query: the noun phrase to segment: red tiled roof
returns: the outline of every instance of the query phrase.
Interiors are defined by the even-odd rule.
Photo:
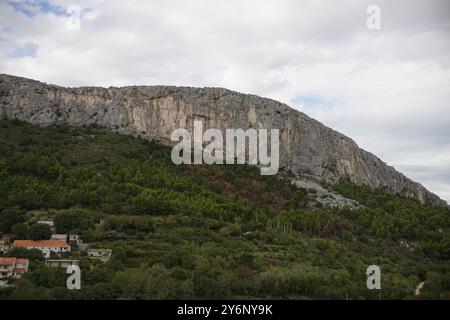
[[[28,240],[15,240],[13,244],[13,247],[63,247],[70,248],[70,245],[69,245],[63,241],[57,240],[42,240],[38,241]]]
[[[14,265],[16,262],[16,258],[12,257],[6,257],[8,258],[2,257],[0,257],[0,265],[6,266],[6,265],[10,266],[8,265]]]
[[[16,262],[16,264],[28,264],[29,262],[29,260],[27,259],[17,259]]]
[[[27,272],[27,268],[15,268],[13,271],[13,273],[17,273],[21,272],[19,273]]]

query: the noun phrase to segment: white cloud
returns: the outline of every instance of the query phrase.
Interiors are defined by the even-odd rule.
[[[66,9],[75,3],[67,0],[44,1],[33,0],[32,15],[27,15],[5,2],[0,3],[0,72],[18,75],[67,86],[94,85],[167,84],[197,86],[220,86],[243,92],[253,93],[280,100],[300,109],[328,125],[350,136],[365,148],[444,198],[450,201],[450,113],[448,102],[450,98],[450,2],[443,0],[376,1],[382,12],[382,30],[376,31],[366,30],[366,9],[373,1],[348,0],[337,3],[331,0],[309,1],[215,1],[207,0],[179,1],[92,1],[84,0],[75,2],[81,9],[80,28],[67,28]],[[34,57],[12,57],[7,54],[32,42],[38,46]],[[19,1],[23,7],[28,1]]]

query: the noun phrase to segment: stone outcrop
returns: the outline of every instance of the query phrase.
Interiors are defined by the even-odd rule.
[[[335,192],[328,190],[318,183],[310,179],[300,179],[296,178],[292,179],[292,183],[298,187],[304,189],[308,192],[308,196],[318,202],[324,205],[332,207],[346,207],[355,208],[362,207],[358,201],[346,198],[339,194]],[[314,207],[316,203],[311,203],[310,206]]]
[[[171,134],[175,128],[193,128],[193,120],[202,120],[205,129],[209,127],[222,129],[231,128],[276,128],[280,130],[280,166],[302,175],[308,175],[331,181],[346,178],[357,184],[380,188],[392,193],[417,199],[423,203],[446,205],[446,202],[386,164],[372,154],[359,148],[355,142],[346,136],[327,127],[301,112],[297,111],[282,103],[253,95],[243,94],[220,88],[201,88],[162,86],[132,86],[119,88],[113,87],[105,88],[95,87],[66,88],[14,76],[0,75],[0,117],[14,118],[41,125],[47,125],[63,123],[73,125],[98,124],[120,133],[135,135],[169,144]]]

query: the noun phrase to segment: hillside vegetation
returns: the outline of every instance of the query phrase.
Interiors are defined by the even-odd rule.
[[[12,282],[13,287],[0,289],[0,299],[154,299],[177,298],[260,298],[393,299],[416,298],[448,299],[450,290],[450,212],[448,208],[425,206],[417,202],[347,182],[323,186],[361,203],[359,208],[326,208],[315,197],[314,191],[298,188],[289,182],[293,177],[288,172],[274,176],[260,176],[258,168],[241,165],[173,165],[170,160],[170,149],[145,140],[117,134],[95,127],[74,128],[65,126],[38,127],[17,121],[0,120],[0,233],[10,234],[15,238],[38,238],[47,232],[36,227],[38,217],[53,217],[59,233],[79,233],[85,242],[113,250],[111,261],[105,264],[89,260],[84,253],[76,250],[69,256],[81,260],[82,290],[66,290],[66,270],[46,269],[39,253],[17,250],[10,255],[29,257],[32,261],[30,273]],[[368,290],[366,286],[366,267],[373,264],[380,265],[382,273],[382,291]],[[414,290],[422,280],[426,283],[417,297]]]

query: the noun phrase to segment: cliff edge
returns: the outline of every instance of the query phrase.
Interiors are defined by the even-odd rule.
[[[227,128],[276,128],[280,130],[280,167],[304,175],[308,175],[331,181],[344,178],[360,185],[364,184],[376,188],[381,188],[390,193],[417,199],[421,202],[446,206],[446,202],[427,190],[422,185],[411,180],[370,153],[359,148],[355,142],[344,135],[329,128],[304,114],[282,103],[253,95],[237,93],[223,88],[201,88],[162,86],[133,86],[117,88],[86,87],[66,88],[24,78],[0,74],[0,117],[18,119],[38,125],[64,124],[75,125],[96,124],[124,134],[129,134],[170,144],[170,134],[177,128],[193,128],[193,120],[202,120],[205,129],[211,127],[223,130]]]

